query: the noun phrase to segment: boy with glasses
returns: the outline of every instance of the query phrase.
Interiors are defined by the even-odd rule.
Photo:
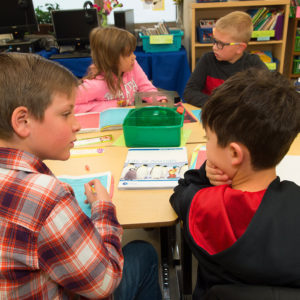
[[[247,13],[240,11],[234,11],[220,18],[216,23],[213,33],[213,51],[203,54],[199,60],[185,88],[183,97],[186,102],[201,108],[207,100],[213,90],[231,76],[238,72],[246,69],[250,67],[267,68],[257,55],[245,52],[253,30],[253,26],[251,18]]]

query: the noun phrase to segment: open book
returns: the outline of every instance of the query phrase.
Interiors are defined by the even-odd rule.
[[[204,162],[205,162],[206,158],[206,146],[199,144],[193,150],[189,167],[191,169],[199,169]]]
[[[184,147],[173,147],[169,148],[129,148],[126,160],[123,168],[118,187],[120,189],[137,189],[172,188],[178,184],[178,180],[183,177],[184,172],[188,169],[188,164],[186,148]]]
[[[122,129],[122,125],[124,120],[128,113],[132,108],[123,108],[115,107],[113,108],[109,108],[101,112],[92,112],[76,114],[76,117],[81,126],[80,132],[88,132],[109,130],[113,130]]]
[[[91,217],[91,208],[89,204],[84,203],[86,197],[85,193],[84,184],[87,183],[94,178],[99,179],[102,184],[107,190],[111,197],[112,197],[113,191],[113,178],[111,174],[111,172],[106,172],[102,173],[97,173],[86,175],[80,176],[62,175],[57,177],[59,180],[68,184],[72,187],[79,205],[84,213],[89,217]]]

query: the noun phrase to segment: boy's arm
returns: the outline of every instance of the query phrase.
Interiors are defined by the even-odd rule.
[[[98,200],[92,203],[92,216],[90,220],[82,211],[71,193],[64,192],[57,204],[47,219],[38,237],[38,251],[40,268],[46,272],[55,282],[74,293],[89,298],[101,298],[110,296],[118,285],[122,277],[123,259],[121,248],[121,237],[123,231],[117,220],[116,216],[115,207],[111,201],[102,201]]]
[[[207,75],[206,68],[205,55],[202,55],[188,81],[184,90],[183,98],[185,102],[186,102],[193,105],[198,107],[202,107],[205,103],[207,100],[209,96],[201,91],[205,88],[206,77]]]
[[[174,192],[170,198],[170,202],[172,206],[177,214],[180,220],[183,220],[184,222],[187,215],[187,211],[192,200],[195,194],[202,188],[211,186],[209,180],[206,176],[205,168],[206,162],[198,169],[193,169],[188,171],[184,173],[184,178],[178,181],[178,186],[174,187]]]

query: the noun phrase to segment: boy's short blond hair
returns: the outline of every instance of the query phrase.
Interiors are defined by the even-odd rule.
[[[59,64],[46,59],[34,54],[18,53],[0,53],[0,139],[9,139],[13,134],[13,129],[11,123],[11,118],[14,110],[18,107],[23,106],[27,108],[30,114],[38,120],[43,120],[45,110],[52,102],[53,97],[55,93],[62,93],[70,97],[75,87],[79,84],[77,78],[68,70]]]
[[[227,33],[233,38],[234,42],[243,42],[247,43],[250,41],[253,29],[253,25],[252,20],[249,14],[246,13],[241,11],[234,11],[218,19],[215,25],[215,29],[221,32],[223,32]]]

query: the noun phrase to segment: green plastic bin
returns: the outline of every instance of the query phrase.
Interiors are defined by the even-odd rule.
[[[181,41],[184,34],[183,31],[179,30],[170,30],[170,35],[173,35],[173,43],[171,44],[151,44],[150,42],[150,38],[151,37],[140,34],[140,38],[142,39],[143,49],[146,53],[151,52],[149,53],[162,52],[168,52],[179,51],[181,47]]]
[[[300,72],[300,59],[294,59],[293,62],[293,74],[299,74]]]
[[[179,114],[176,110],[176,108],[163,107],[157,106],[148,106],[150,107],[145,107],[133,109],[128,113],[123,123],[123,129],[126,147],[178,147],[181,142],[181,129],[183,125],[184,114]]]
[[[294,50],[298,52],[300,52],[300,36],[296,36],[295,39],[295,49]]]

